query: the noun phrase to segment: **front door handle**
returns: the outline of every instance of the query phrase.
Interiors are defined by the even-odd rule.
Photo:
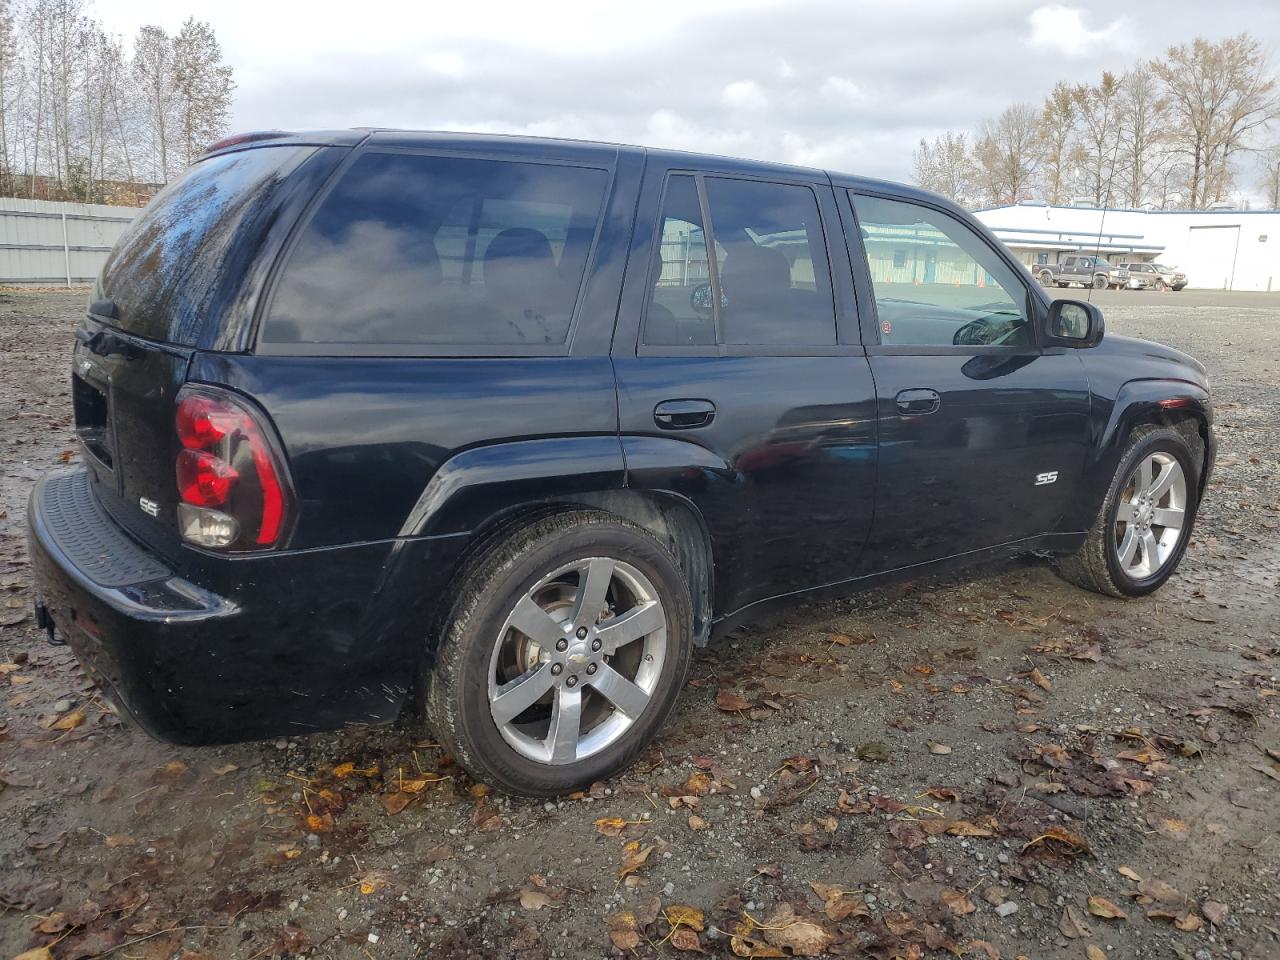
[[[680,399],[661,402],[654,407],[654,420],[660,428],[671,430],[696,428],[709,425],[715,417],[715,405],[708,400],[694,399]]]
[[[929,414],[938,410],[940,406],[940,396],[935,390],[924,388],[914,388],[900,391],[896,396],[895,400],[897,408],[901,414],[915,415]]]

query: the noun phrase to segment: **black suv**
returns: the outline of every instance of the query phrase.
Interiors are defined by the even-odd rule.
[[[110,254],[76,338],[71,389],[85,464],[47,475],[32,493],[29,518],[40,624],[73,645],[88,671],[151,733],[178,743],[214,743],[389,721],[419,705],[435,734],[475,776],[513,792],[555,794],[606,776],[637,756],[669,714],[685,681],[692,649],[779,599],[826,596],[1016,551],[1053,552],[1069,580],[1118,597],[1148,594],[1179,564],[1213,460],[1212,411],[1204,367],[1177,350],[1109,335],[1095,306],[1051,298],[979,223],[948,201],[911,188],[816,170],[611,145],[504,137],[361,131],[252,135],[221,143],[153,201]]]

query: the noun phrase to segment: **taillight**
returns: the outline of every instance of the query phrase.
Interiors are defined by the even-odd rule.
[[[177,511],[181,535],[187,540],[207,548],[260,549],[278,545],[285,533],[290,504],[289,485],[283,462],[267,426],[248,404],[231,394],[212,387],[186,387],[179,393],[174,424],[182,448],[176,461],[176,479],[181,502]]]

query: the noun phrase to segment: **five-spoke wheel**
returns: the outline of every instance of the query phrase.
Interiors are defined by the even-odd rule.
[[[692,604],[685,576],[670,550],[645,529],[610,514],[582,510],[541,517],[498,540],[459,578],[459,588],[427,687],[427,717],[434,733],[475,777],[512,793],[560,795],[594,782],[628,764],[655,735],[676,702],[688,669],[692,644]]]
[[[666,658],[666,612],[651,581],[632,564],[606,557],[590,557],[564,566],[544,576],[518,600],[495,640],[488,679],[490,712],[505,741],[525,758],[548,764],[568,764],[592,755],[614,743],[648,708]]]

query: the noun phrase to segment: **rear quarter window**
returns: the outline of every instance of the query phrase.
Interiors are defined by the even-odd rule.
[[[209,327],[218,298],[235,293],[278,209],[279,190],[289,176],[316,150],[312,147],[285,146],[256,148],[215,156],[199,162],[159,193],[119,240],[104,265],[94,299],[110,298],[116,305],[118,319],[113,325],[142,337],[188,346],[200,345],[214,339]]]
[[[346,170],[303,229],[281,273],[262,326],[260,344],[432,347],[481,346],[491,348],[544,347],[565,344],[607,191],[609,172],[602,169],[542,163],[368,152]]]

